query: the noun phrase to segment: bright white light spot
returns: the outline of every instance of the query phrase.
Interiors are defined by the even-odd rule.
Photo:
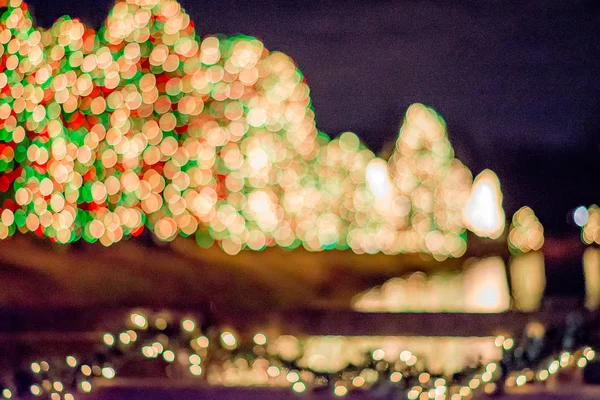
[[[266,192],[260,191],[253,191],[248,197],[248,204],[251,210],[256,213],[265,213],[269,211],[271,204],[271,200],[269,196]]]
[[[103,368],[102,369],[102,376],[106,378],[107,379],[113,379],[115,376],[115,370],[111,367],[105,367]]]
[[[254,169],[261,169],[267,166],[269,160],[267,153],[263,149],[259,148],[255,148],[249,151],[248,158],[248,162],[250,166]]]
[[[379,158],[374,158],[368,165],[366,171],[366,178],[371,191],[375,197],[380,198],[387,196],[390,192],[391,188],[391,183],[389,178],[387,162]]]
[[[499,237],[504,230],[505,224],[505,215],[502,206],[502,193],[500,189],[499,181],[495,173],[490,170],[484,170],[475,180],[472,189],[471,196],[465,208],[464,213],[465,225],[472,231],[479,236],[495,239]]]
[[[261,108],[252,108],[248,113],[247,120],[250,125],[254,127],[258,127],[266,123],[267,119],[267,114],[265,109]]]
[[[574,211],[573,216],[574,221],[578,226],[582,227],[587,223],[589,218],[589,214],[587,208],[583,206],[580,206]]]

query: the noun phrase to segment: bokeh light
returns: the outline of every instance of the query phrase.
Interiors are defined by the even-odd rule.
[[[414,273],[404,278],[397,277],[389,280],[382,285],[371,288],[355,296],[352,302],[353,309],[362,312],[432,312],[493,313],[506,311],[510,305],[510,297],[504,263],[500,257],[489,257],[465,265],[465,270],[458,272],[437,272],[427,275],[421,272]]]
[[[472,231],[479,236],[493,239],[497,239],[504,232],[505,224],[505,214],[502,205],[503,196],[500,187],[500,183],[495,173],[490,170],[483,170],[476,178],[473,184],[471,196],[465,208],[464,216],[467,227]]]
[[[576,224],[580,227],[583,227],[587,223],[589,218],[589,214],[587,209],[584,205],[579,207],[574,210],[573,215],[573,219]]]
[[[578,220],[581,224],[582,230],[581,234],[583,242],[587,244],[600,244],[600,208],[596,205],[591,205],[585,212],[585,218],[575,219],[579,226]]]
[[[525,206],[518,210],[513,216],[511,227],[508,239],[509,248],[511,252],[515,254],[524,253],[531,251],[536,251],[541,249],[544,242],[544,230],[542,225],[531,208]]]
[[[462,256],[466,250],[466,230],[463,213],[472,185],[471,171],[455,158],[442,117],[420,103],[409,107],[390,161],[378,158],[349,131],[332,140],[316,128],[308,86],[291,59],[280,52],[269,52],[260,41],[249,36],[199,38],[191,19],[175,0],[119,0],[98,33],[78,20],[62,17],[49,29],[36,28],[25,2],[10,0],[3,15],[0,48],[5,60],[0,75],[0,174],[0,239],[19,232],[32,232],[63,244],[81,239],[109,245],[140,234],[148,227],[159,240],[170,241],[179,236],[192,236],[202,248],[218,244],[228,254],[277,246],[291,249],[301,246],[309,250],[350,249],[357,254],[427,252],[439,259]]]

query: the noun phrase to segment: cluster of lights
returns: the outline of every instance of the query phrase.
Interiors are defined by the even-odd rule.
[[[291,388],[295,393],[303,393],[308,389],[326,385],[334,379],[333,394],[338,397],[343,397],[351,390],[366,390],[384,377],[394,384],[400,384],[402,380],[417,373],[416,367],[418,360],[416,356],[407,350],[402,351],[395,363],[387,362],[383,349],[375,349],[365,361],[364,366],[357,371],[351,368],[333,373],[329,379],[324,379],[322,371],[318,373],[309,368],[301,367],[295,362],[283,362],[277,348],[270,345],[267,336],[261,332],[253,334],[251,344],[251,354],[235,357],[232,352],[244,346],[232,330],[224,330],[217,332],[202,332],[196,322],[191,318],[184,318],[178,323],[170,319],[164,313],[148,316],[140,312],[135,312],[130,315],[122,332],[115,334],[106,333],[103,337],[104,344],[110,348],[117,347],[124,354],[139,349],[145,358],[157,358],[162,356],[165,362],[170,364],[178,362],[188,365],[190,376],[204,376],[211,385],[268,385]],[[114,378],[116,373],[112,366],[100,368],[102,376],[108,379]],[[164,334],[172,324],[179,325],[179,337],[169,337]],[[226,350],[229,357],[219,361],[218,352]],[[182,348],[169,348],[174,343],[184,343]],[[205,359],[211,360],[208,364],[203,363]]]
[[[210,327],[205,333],[193,318],[174,319],[167,313],[148,315],[141,312],[131,313],[124,327],[118,333],[105,333],[102,338],[107,350],[102,362],[95,361],[86,363],[73,356],[67,356],[61,365],[56,367],[45,361],[30,363],[32,378],[28,393],[17,393],[16,385],[0,388],[0,398],[13,399],[31,395],[56,400],[74,400],[76,392],[87,393],[92,390],[91,378],[114,379],[122,357],[141,354],[144,358],[163,359],[166,365],[186,368],[189,377],[202,376],[212,385],[243,386],[268,386],[287,387],[297,393],[303,393],[310,389],[329,387],[335,397],[343,397],[354,391],[368,390],[385,382],[395,391],[404,393],[409,400],[469,400],[482,393],[493,394],[498,388],[503,369],[494,360],[453,376],[434,375],[427,371],[412,352],[405,350],[392,357],[379,347],[372,350],[360,365],[356,363],[332,372],[317,371],[300,365],[298,355],[290,359],[277,352],[264,333],[259,332],[247,343],[229,329],[216,331]],[[506,376],[506,386],[522,386],[535,381],[543,382],[562,368],[573,367],[583,368],[596,357],[592,347],[583,347],[575,352],[562,351],[539,370],[528,369],[511,372]],[[505,352],[515,351],[515,340],[499,335],[493,342]],[[545,330],[541,323],[528,324],[527,334],[543,338]]]
[[[172,240],[177,234],[198,236],[206,244],[206,237],[217,239],[229,254],[243,245],[259,249],[278,240],[290,246],[297,238],[281,226],[283,212],[277,200],[284,194],[298,191],[304,176],[292,173],[310,168],[319,148],[306,84],[289,57],[277,52],[269,53],[258,40],[246,37],[226,38],[209,37],[199,41],[189,17],[175,0],[130,0],[117,2],[102,29],[97,33],[78,21],[62,17],[48,30],[35,29],[25,4],[18,0],[7,0],[0,42],[6,60],[0,79],[3,91],[0,112],[4,134],[2,151],[3,181],[12,180],[1,188],[15,192],[9,202],[5,202],[0,237],[6,237],[16,230],[37,232],[61,243],[82,239],[110,245],[149,226],[161,240]]]
[[[396,189],[386,205],[391,211],[386,213],[385,218],[392,223],[395,230],[403,232],[396,242],[405,243],[408,251],[414,252],[418,251],[455,257],[463,254],[466,250],[465,227],[463,220],[463,211],[470,195],[472,180],[471,171],[454,157],[454,152],[447,136],[445,121],[431,109],[420,105],[414,105],[409,108],[396,145],[396,150],[389,162],[393,187]]]
[[[544,230],[542,225],[531,208],[526,206],[518,210],[513,216],[512,222],[508,239],[509,248],[511,253],[518,254],[526,253],[530,251],[536,251],[542,248],[544,241]]]
[[[488,363],[482,367],[481,371],[476,373],[468,378],[464,384],[450,384],[443,378],[433,378],[429,373],[421,373],[418,378],[419,384],[412,387],[407,394],[408,400],[427,400],[431,399],[438,400],[451,400],[472,399],[479,390],[489,395],[495,393],[497,389],[497,385],[494,381],[499,375],[497,363]]]
[[[226,330],[216,334],[216,340],[209,340],[200,330],[193,318],[185,318],[177,323],[164,314],[148,316],[140,312],[133,312],[121,332],[104,334],[102,339],[107,349],[119,349],[109,354],[125,354],[140,351],[145,358],[163,358],[166,364],[187,364],[191,376],[205,376],[209,383],[215,385],[271,385],[291,388],[295,393],[302,393],[311,388],[332,385],[333,394],[337,397],[343,397],[354,390],[365,390],[384,379],[395,385],[406,385],[405,381],[416,377],[423,388],[435,381],[436,390],[441,393],[440,381],[446,386],[446,379],[420,372],[417,368],[418,358],[408,350],[402,351],[395,362],[389,362],[383,349],[374,349],[363,366],[356,371],[354,367],[331,374],[331,378],[323,379],[324,374],[289,363],[282,363],[280,359],[272,354],[266,334],[256,333],[252,339],[252,355],[225,359],[219,366],[217,352],[207,353],[216,345],[221,349],[232,351],[240,346],[239,340],[233,332]],[[65,361],[69,368],[78,373],[75,380],[71,377],[63,380],[79,382],[78,391],[90,392],[92,388],[89,378],[94,376],[109,379],[115,379],[118,360],[114,359],[99,363],[81,364],[74,356],[68,356]],[[46,378],[50,367],[49,362],[31,363],[31,372],[41,376],[41,383],[32,385],[29,391],[35,396],[47,396],[52,399],[74,399],[59,380],[50,380]],[[179,325],[178,338],[163,334],[174,325]],[[13,392],[9,389],[4,389],[5,398],[12,398]],[[176,343],[184,343],[183,347],[177,348],[169,347]],[[414,391],[408,391],[408,399],[412,398]],[[207,365],[202,364],[207,357],[211,362]],[[256,379],[257,374],[264,378]]]
[[[394,153],[389,162],[375,157],[352,132],[333,140],[316,130],[308,87],[289,56],[266,50],[260,41],[249,37],[222,38],[210,36],[200,40],[189,17],[175,0],[119,0],[98,33],[77,20],[62,17],[48,30],[36,28],[23,0],[0,0],[6,10],[1,18],[0,42],[3,64],[0,73],[0,239],[19,231],[46,236],[61,244],[82,239],[109,245],[140,233],[148,226],[160,240],[169,241],[179,235],[194,236],[201,247],[218,243],[228,255],[247,249],[260,250],[268,246],[293,248],[301,245],[310,250],[351,248],[356,253],[426,252],[443,258],[461,256],[466,248],[463,209],[470,196],[472,173],[454,157],[443,120],[432,110],[419,104],[409,107]]]
[[[75,356],[67,356],[59,366],[53,367],[48,361],[32,362],[29,367],[33,377],[27,390],[29,396],[41,397],[53,400],[75,400],[75,393],[79,392],[86,393],[92,391],[92,386],[89,379],[92,375],[101,376],[101,373],[96,369],[94,373],[90,367],[85,365],[81,365]],[[2,389],[0,398],[7,399],[15,399],[19,398],[18,391],[16,387]]]
[[[543,382],[547,380],[553,375],[557,374],[562,369],[574,367],[581,369],[586,367],[586,365],[595,358],[595,351],[590,347],[585,347],[573,353],[567,351],[563,352],[557,357],[549,361],[546,367],[536,371],[528,369],[512,373],[506,380],[507,387],[522,386],[530,383],[539,382]]]
[[[581,206],[576,209],[573,215],[574,222],[582,228],[581,236],[584,243],[589,244],[600,244],[600,207],[593,205],[588,208]]]

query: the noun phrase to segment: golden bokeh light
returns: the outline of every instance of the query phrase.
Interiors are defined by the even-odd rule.
[[[593,205],[586,210],[581,207],[576,210],[575,215],[575,222],[582,227],[582,232],[581,234],[583,242],[587,244],[600,244],[600,207]]]
[[[585,250],[583,257],[583,265],[585,277],[585,283],[586,293],[585,304],[588,309],[595,310],[600,306],[600,249],[590,247]]]
[[[531,208],[525,206],[518,210],[513,216],[512,222],[508,239],[509,247],[512,253],[525,253],[531,251],[536,251],[542,248],[544,241],[544,230],[542,225]]]
[[[506,311],[510,304],[510,298],[504,263],[499,257],[493,257],[476,261],[467,267],[462,273],[435,273],[430,276],[420,273],[415,273],[406,278],[392,278],[382,285],[370,289],[354,297],[352,305],[353,309],[363,312],[458,312],[477,313],[500,312]]]
[[[541,306],[546,285],[546,279],[545,262],[543,253],[539,251],[535,251],[513,255],[510,259],[510,273],[512,290],[514,301],[514,305],[517,310],[530,312],[538,310]]]

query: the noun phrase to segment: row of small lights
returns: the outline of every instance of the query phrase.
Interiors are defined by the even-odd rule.
[[[165,350],[161,343],[156,342],[150,346],[145,346],[142,350],[142,354],[148,358],[156,358],[161,352],[166,362],[174,362],[176,354],[169,350]],[[286,379],[291,385],[293,392],[302,393],[306,391],[307,384],[301,381],[301,375],[296,371],[287,371]],[[224,348],[231,350],[237,348],[238,342],[234,334],[228,331],[220,333],[220,341]],[[193,375],[199,376],[203,372],[200,366],[202,360],[200,356],[196,354],[189,355],[190,371]],[[399,359],[409,367],[416,365],[418,358],[409,351],[405,350],[400,354]],[[147,318],[140,314],[135,313],[130,316],[133,324],[142,329],[146,329],[148,325]],[[348,385],[340,381],[335,384],[333,392],[335,396],[342,397],[348,394]],[[196,325],[192,319],[184,319],[181,326],[186,332],[191,333],[195,331]],[[268,337],[262,333],[256,333],[253,337],[253,342],[259,346],[266,346]],[[358,388],[363,387],[368,381],[360,374],[351,380],[351,386]],[[200,336],[192,342],[202,348],[207,348],[210,342],[206,336]],[[132,341],[132,330],[119,334],[119,340],[126,345]],[[377,361],[382,361],[386,353],[381,349],[377,349],[372,352],[372,360]],[[278,377],[282,371],[276,366],[271,365],[267,370],[267,374],[272,377]],[[403,373],[396,371],[390,374],[390,382],[398,383],[403,377]],[[107,332],[104,336],[104,341],[109,347],[115,344],[115,337]],[[166,320],[159,318],[154,322],[158,329],[166,328]]]
[[[483,390],[487,395],[495,392],[497,386],[493,379],[498,367],[497,362],[490,362],[484,366],[482,372],[476,374],[464,385],[448,385],[444,378],[434,377],[423,371],[418,377],[419,384],[407,391],[407,400],[445,399],[458,400],[471,398],[477,390]],[[530,370],[525,370],[507,377],[506,385],[519,387],[536,380],[543,382],[562,368],[566,368],[575,364],[578,368],[584,368],[588,362],[595,358],[595,351],[589,346],[576,353],[564,352],[556,359],[551,361],[547,367],[536,373]],[[30,387],[30,392],[35,396],[40,396],[46,392],[52,400],[75,400],[74,394],[66,392],[63,382],[44,379],[41,384],[35,384]],[[109,380],[115,378],[116,372],[113,366],[81,365],[75,357],[70,355],[65,360],[69,368],[79,368],[84,377],[100,376]],[[362,373],[347,382],[340,380],[334,384],[333,394],[338,397],[345,397],[352,388],[361,388],[368,383],[372,383],[378,379]],[[171,363],[175,361],[177,355],[172,350],[166,349],[162,343],[156,342],[142,347],[141,352],[145,358],[156,358],[161,355],[166,362]],[[138,339],[138,334],[131,329],[115,335],[107,333],[102,336],[105,346],[112,347],[119,343],[126,346],[135,343]],[[292,370],[287,372],[285,378],[295,393],[304,393],[307,388],[307,383],[302,381],[300,372]],[[194,353],[188,356],[190,374],[198,376],[203,375],[202,357],[198,354]],[[231,331],[223,331],[219,337],[222,347],[233,351],[238,345],[238,340]],[[139,313],[132,313],[129,318],[134,328],[144,330],[148,328],[148,318]],[[416,356],[406,349],[400,353],[399,360],[409,367],[415,366],[418,360]],[[514,339],[498,336],[493,343],[507,352],[514,347]],[[36,375],[50,372],[50,364],[46,361],[32,363],[30,369]],[[190,341],[194,349],[205,349],[209,347],[210,342],[207,336],[201,335]],[[181,329],[190,334],[196,332],[197,325],[191,318],[181,320]],[[256,333],[253,337],[253,342],[258,346],[266,346],[268,337],[262,333]],[[389,376],[390,383],[398,383],[405,377],[401,371],[393,371]],[[371,354],[372,361],[383,361],[385,357],[384,349],[376,349]],[[92,384],[86,379],[78,384],[82,392],[89,393],[92,389]],[[268,376],[277,377],[283,372],[276,366],[272,365],[267,368]],[[160,317],[155,319],[154,324],[159,330],[167,329],[167,321]],[[10,389],[4,388],[1,396],[6,399],[10,399],[14,396]],[[376,375],[378,371],[370,370]]]
[[[551,376],[557,374],[560,370],[574,365],[580,369],[584,368],[588,363],[594,359],[596,355],[594,350],[590,347],[585,347],[578,352],[573,354],[569,352],[564,352],[556,359],[550,361],[547,368],[542,369],[536,373],[530,370],[525,370],[511,376],[506,380],[506,385],[510,387],[515,386],[520,387],[535,381],[544,382]],[[580,356],[574,356],[579,352]]]
[[[494,376],[498,369],[498,364],[495,362],[490,362],[485,365],[482,373],[477,373],[464,385],[454,385],[448,386],[446,380],[442,378],[436,378],[433,382],[433,388],[428,390],[423,386],[430,386],[433,379],[429,373],[422,373],[418,376],[420,385],[416,385],[408,391],[407,396],[408,400],[425,400],[429,399],[438,400],[443,400],[447,399],[454,400],[459,400],[472,397],[476,390],[483,389],[484,393],[491,394],[496,391],[497,385],[493,382]],[[510,350],[514,345],[514,339],[502,336],[498,336],[493,343],[505,350]]]
[[[117,344],[129,345],[139,340],[136,332],[130,329],[116,335],[105,333],[102,338],[105,345],[111,348]],[[141,352],[147,358],[156,358],[161,354],[165,361],[171,363],[175,361],[176,356],[172,350],[168,350],[159,342],[155,342],[150,345],[142,346]],[[36,396],[40,396],[45,392],[50,394],[51,400],[58,400],[65,386],[60,382],[43,381],[42,385],[31,385],[31,393]],[[101,376],[109,380],[115,378],[116,372],[112,366],[95,366],[81,365],[80,369],[84,376]],[[343,397],[347,395],[350,387],[361,388],[367,383],[367,379],[361,375],[352,378],[350,384],[340,381],[335,384],[333,392],[336,397]],[[307,384],[301,381],[301,375],[296,371],[287,371],[286,378],[294,392],[299,393],[306,392]],[[237,348],[238,342],[234,334],[229,331],[225,331],[220,334],[220,341],[224,348],[231,350]],[[190,354],[189,359],[190,365],[189,369],[192,375],[197,376],[202,375],[203,371],[201,366],[202,358],[197,354]],[[143,314],[133,313],[129,318],[135,328],[144,330],[148,328],[148,320]],[[418,358],[409,351],[405,350],[400,354],[399,359],[408,367],[416,365]],[[192,347],[207,348],[210,342],[206,336],[202,335],[192,340]],[[184,319],[181,323],[182,330],[192,334],[196,329],[196,323],[191,319]],[[31,364],[31,368],[34,373],[48,372],[49,364],[45,361]],[[253,342],[259,346],[267,345],[267,336],[262,333],[256,333],[253,337]],[[386,353],[381,349],[377,349],[372,352],[372,360],[377,361],[383,361]],[[394,383],[400,382],[403,378],[402,372],[395,371],[390,374],[389,380]],[[266,372],[272,377],[281,375],[281,370],[275,366],[270,366]],[[92,391],[92,384],[87,380],[80,383],[81,390],[86,393]],[[167,326],[167,322],[162,318],[158,318],[153,322],[157,328],[164,330]],[[67,364],[73,368],[79,366],[76,358],[69,355],[66,359]],[[12,393],[9,389],[5,389],[3,394],[5,398],[12,398]],[[74,400],[74,395],[67,393],[62,396],[66,400]],[[424,373],[418,378],[424,383],[429,374]]]

